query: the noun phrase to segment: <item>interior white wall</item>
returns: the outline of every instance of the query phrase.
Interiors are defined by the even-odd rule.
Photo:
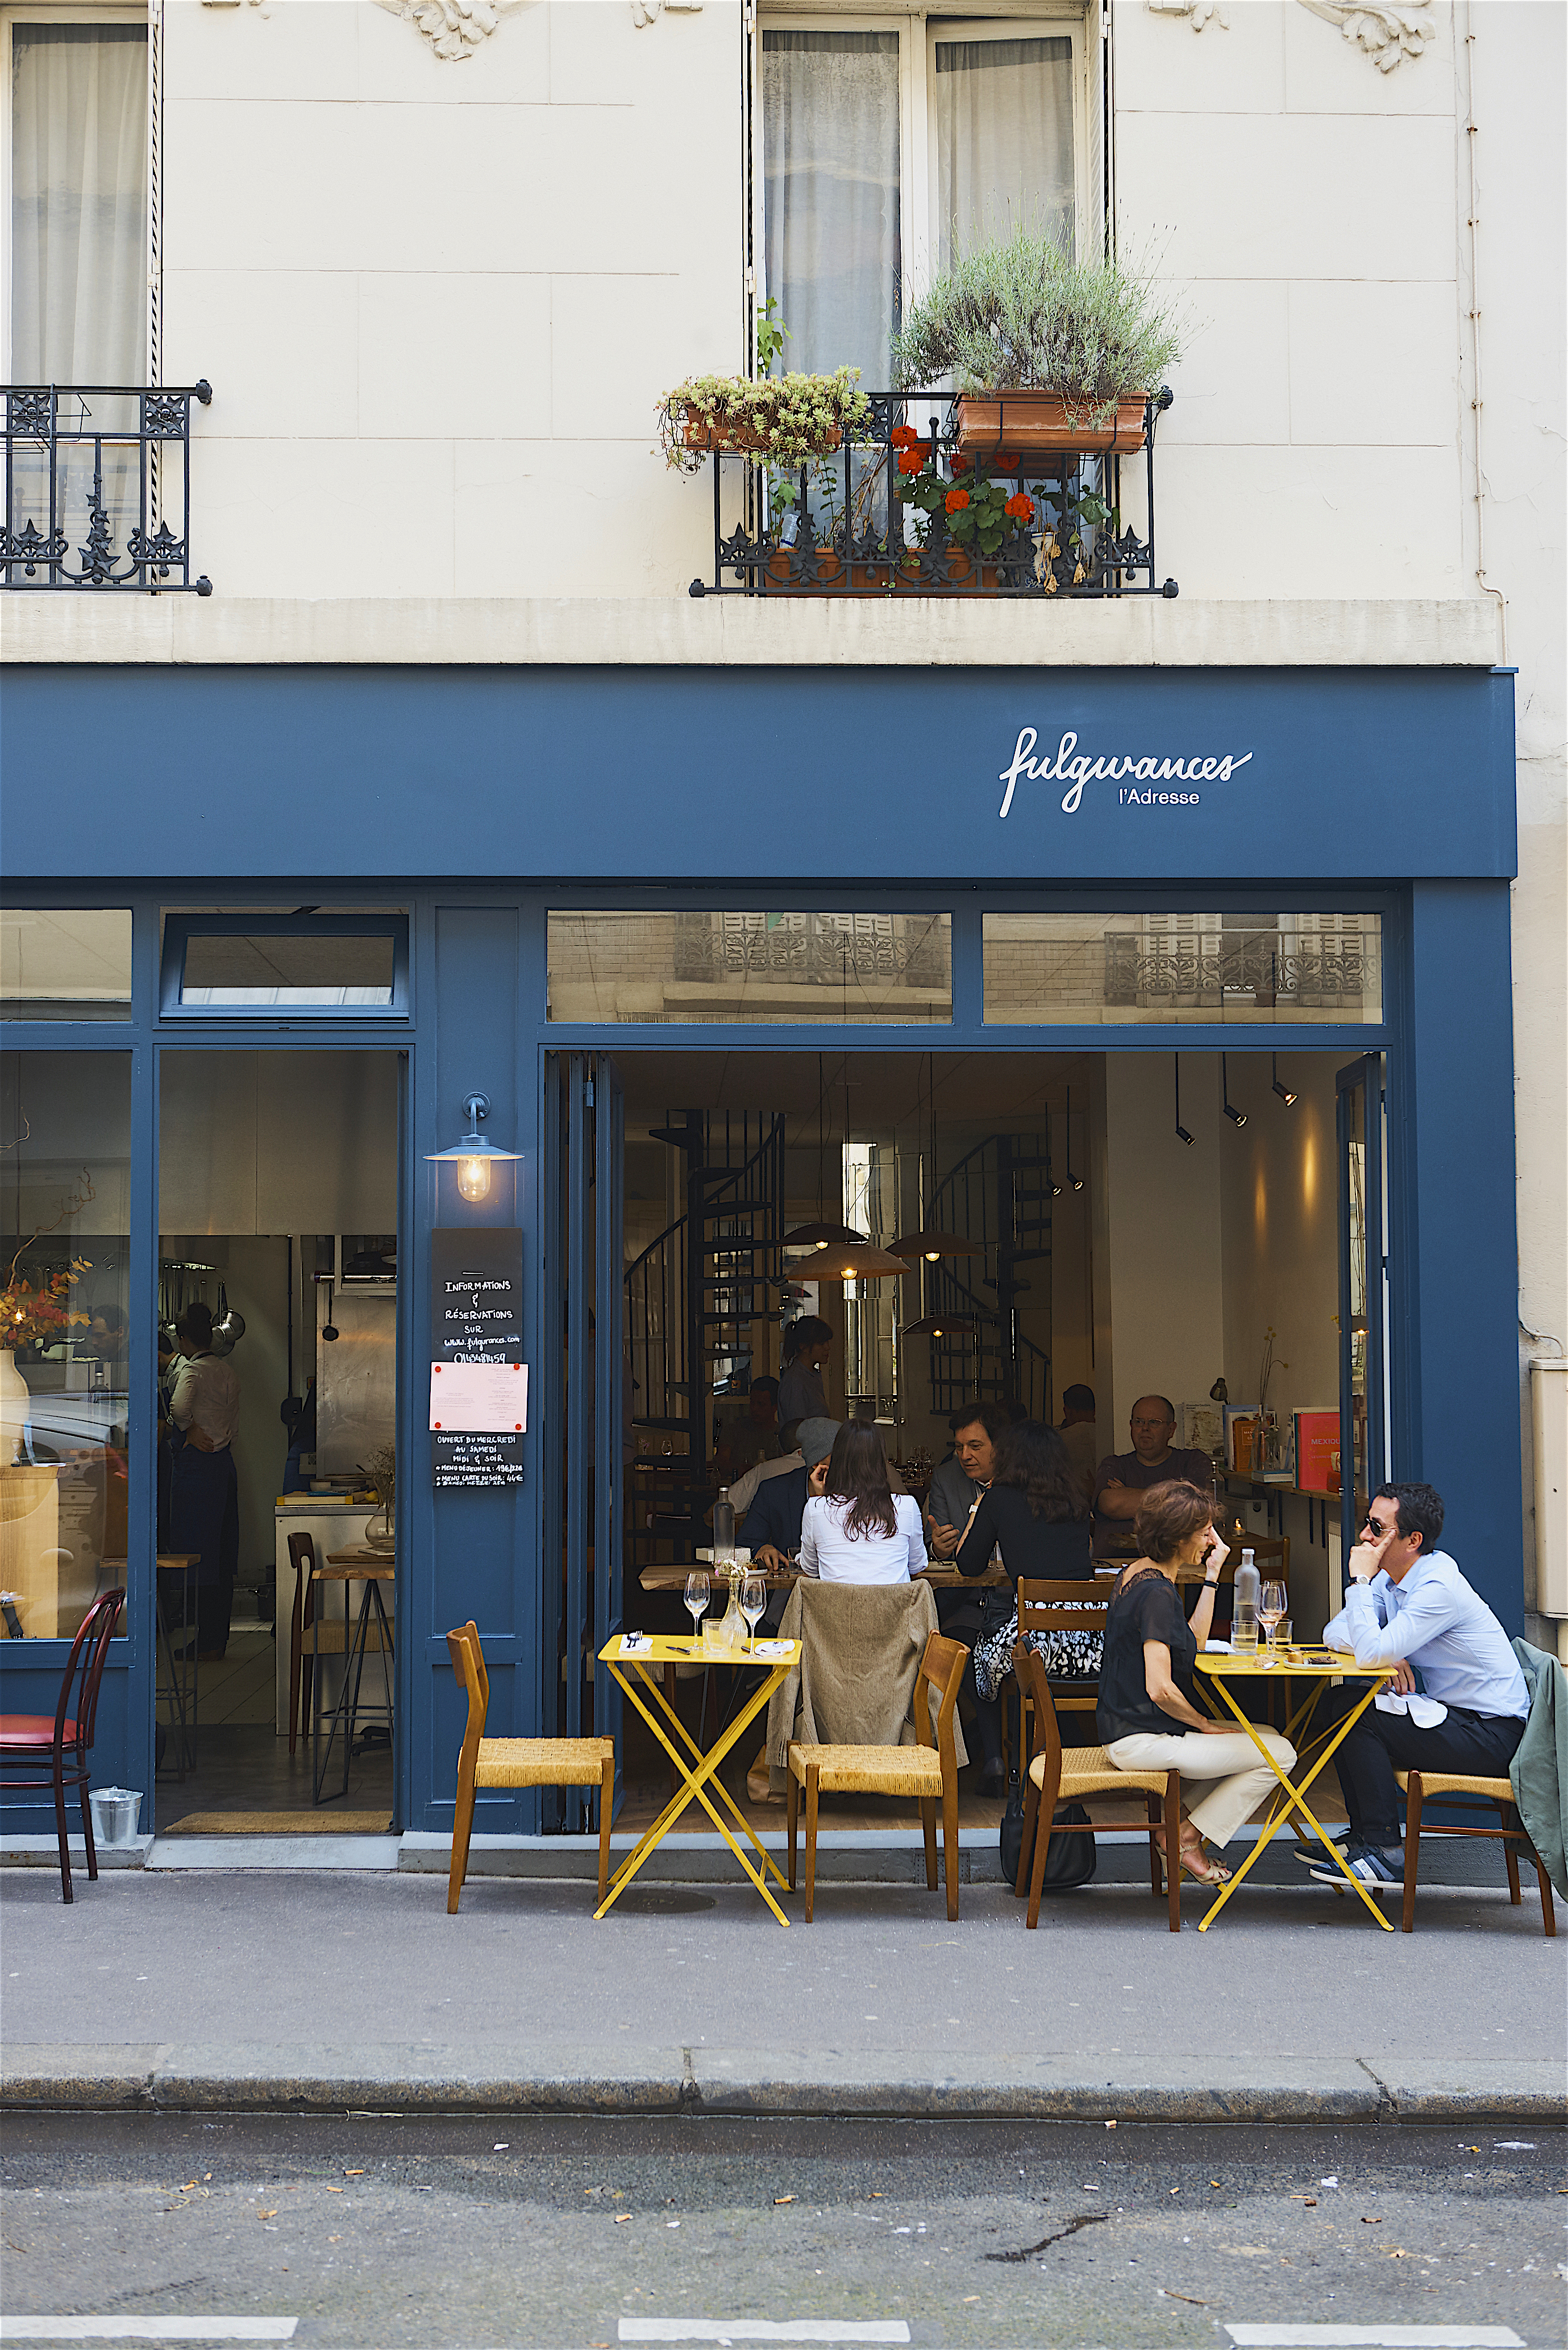
[[[1183,1120],[1195,1138],[1189,1149],[1175,1136],[1171,1054],[1111,1053],[1106,1056],[1106,1130],[1109,1311],[1116,1333],[1111,1449],[1126,1450],[1132,1402],[1147,1392],[1163,1393],[1178,1406],[1206,1398],[1225,1359],[1218,1056],[1197,1053],[1181,1055]]]
[[[1276,1362],[1268,1399],[1282,1417],[1294,1409],[1334,1408],[1338,1399],[1337,1213],[1334,1066],[1338,1056],[1287,1053],[1280,1074],[1299,1099],[1289,1108],[1272,1094],[1270,1055],[1241,1053],[1228,1056],[1230,1097],[1249,1120],[1240,1130],[1220,1118],[1219,1145],[1224,1283],[1224,1368],[1232,1404],[1255,1405],[1265,1331],[1273,1326]]]
[[[275,1504],[281,1489],[287,1439],[278,1411],[287,1387],[287,1240],[270,1237],[233,1237],[227,1242],[223,1284],[229,1305],[245,1317],[246,1330],[229,1360],[241,1384],[240,1423],[233,1449],[238,1483],[240,1526],[239,1565],[242,1581],[254,1580],[255,1569],[270,1569],[275,1558]]]

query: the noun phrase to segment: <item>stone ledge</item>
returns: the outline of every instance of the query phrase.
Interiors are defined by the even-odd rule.
[[[1489,599],[1191,600],[1134,598],[1061,604],[919,599],[817,603],[800,598],[302,599],[82,594],[0,597],[0,660],[9,664],[762,667],[1236,668],[1279,667],[1490,667],[1501,659],[1495,610]]]

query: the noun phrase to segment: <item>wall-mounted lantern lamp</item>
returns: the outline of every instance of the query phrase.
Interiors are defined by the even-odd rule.
[[[1277,1054],[1272,1055],[1272,1090],[1285,1107],[1294,1106],[1298,1098],[1296,1092],[1289,1089],[1279,1078],[1277,1066]]]
[[[1194,1138],[1182,1123],[1179,1089],[1179,1055],[1173,1055],[1175,1101],[1175,1134],[1185,1146],[1191,1147],[1194,1142]]]
[[[1230,1103],[1228,1092],[1228,1077],[1227,1056],[1221,1054],[1222,1103],[1225,1117],[1239,1128],[1247,1123],[1247,1113],[1237,1108]]]
[[[522,1154],[500,1148],[479,1132],[480,1124],[489,1116],[489,1097],[479,1091],[467,1096],[464,1105],[470,1130],[452,1146],[427,1156],[431,1163],[455,1163],[457,1170],[457,1187],[460,1197],[471,1203],[482,1202],[490,1195],[493,1170],[496,1164],[516,1162]]]

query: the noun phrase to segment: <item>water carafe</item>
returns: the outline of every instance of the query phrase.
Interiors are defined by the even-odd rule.
[[[1252,1548],[1242,1548],[1241,1560],[1234,1577],[1231,1638],[1232,1647],[1239,1652],[1255,1654],[1258,1644],[1258,1612],[1261,1586]]]
[[[735,1544],[735,1511],[727,1487],[722,1487],[713,1507],[712,1519],[712,1555],[715,1565],[732,1558]]]

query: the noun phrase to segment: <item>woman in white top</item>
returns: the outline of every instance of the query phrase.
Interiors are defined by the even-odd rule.
[[[904,1583],[928,1565],[918,1501],[907,1493],[893,1494],[882,1442],[874,1429],[850,1424],[840,1429],[828,1461],[811,1474],[812,1493],[803,1513],[800,1557],[802,1572],[827,1580],[863,1584]]]

